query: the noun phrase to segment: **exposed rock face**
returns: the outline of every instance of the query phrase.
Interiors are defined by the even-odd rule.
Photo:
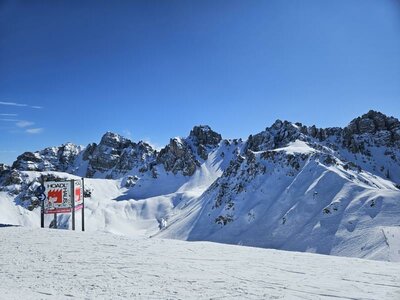
[[[119,161],[123,150],[131,146],[131,142],[117,134],[107,132],[102,138],[100,143],[94,148],[92,152],[87,173],[87,177],[92,177],[96,171],[103,173],[115,167]]]
[[[150,169],[156,158],[156,151],[151,146],[144,142],[135,143],[117,134],[108,131],[102,138],[100,144],[90,144],[85,151],[83,155],[83,159],[89,160],[88,168],[86,176],[91,178],[97,172],[103,173],[111,171],[108,175],[108,178],[116,178],[133,169],[141,169],[142,171]]]
[[[8,185],[21,184],[22,182],[21,174],[16,170],[8,170],[3,173],[3,179],[4,177],[3,184],[3,185],[8,186]]]
[[[73,165],[74,161],[80,152],[81,152],[82,148],[71,143],[68,143],[58,147],[50,147],[40,151],[34,152],[26,152],[19,156],[12,166],[13,169],[23,170],[30,171],[67,171],[70,166]]]
[[[195,126],[191,131],[188,139],[192,140],[193,145],[196,149],[196,153],[200,156],[201,159],[206,160],[208,157],[208,153],[213,149],[220,143],[222,139],[221,135],[211,129],[209,126],[205,125],[206,126]]]
[[[396,131],[396,129],[400,129],[400,124],[398,119],[392,117],[388,117],[382,113],[371,110],[366,114],[351,121],[349,125],[345,128],[352,134],[356,134],[375,133],[379,131]]]
[[[181,171],[184,176],[192,176],[196,169],[200,164],[196,159],[193,154],[191,149],[187,143],[183,140],[179,138],[170,139],[170,143],[166,147],[161,150],[157,158],[157,163],[162,164],[166,171],[170,171],[176,174]]]
[[[83,148],[70,143],[57,147],[52,147],[36,152],[26,152],[19,156],[12,166],[13,169],[29,171],[56,171],[73,173],[80,165],[75,166],[77,158],[81,156],[82,160],[88,162],[86,177],[93,177],[96,172],[103,173],[107,173],[108,178],[115,178],[123,176],[127,172],[136,168],[146,172],[155,163],[157,153],[151,146],[144,142],[135,143],[117,134],[108,131],[102,138],[99,144],[94,143],[90,144],[83,150]]]
[[[367,144],[373,144],[379,146],[389,146],[400,145],[400,124],[399,120],[393,117],[388,117],[382,113],[370,110],[367,114],[365,114],[351,121],[349,125],[343,130],[343,145],[349,148],[353,152],[363,152]]]
[[[199,160],[207,160],[208,154],[218,146],[222,139],[221,135],[212,130],[209,126],[195,126],[191,131],[189,137],[185,139],[177,138],[171,139],[169,144],[161,150],[157,158],[157,163],[163,165],[166,171],[170,171],[176,174],[181,171],[184,176],[191,176],[201,164]],[[197,153],[198,157],[195,157]]]
[[[88,161],[86,160],[91,160],[93,156],[93,154],[97,146],[97,144],[96,143],[92,143],[90,144],[86,147],[86,148],[83,153],[83,160]]]
[[[36,171],[42,171],[38,168],[37,163],[43,163],[43,162],[38,153],[29,152],[25,152],[16,158],[18,159],[13,163],[12,167],[19,170]]]
[[[68,170],[68,169],[74,162],[74,161],[79,153],[81,152],[82,148],[71,143],[68,143],[58,147],[57,154],[57,159],[59,163],[57,167],[57,161],[55,162],[56,168],[56,169],[63,170]]]
[[[324,141],[329,139],[335,148],[341,144],[352,152],[363,152],[365,155],[365,150],[368,145],[384,146],[389,147],[396,145],[400,147],[400,123],[398,119],[392,117],[388,117],[379,112],[369,111],[368,113],[351,121],[349,125],[343,129],[341,128],[318,128],[315,126],[307,127],[299,123],[294,124],[286,121],[277,120],[273,125],[262,132],[258,134],[249,136],[247,143],[247,149],[254,151],[264,151],[278,148],[296,140],[301,140],[309,142],[318,141]]]
[[[127,171],[136,168],[144,168],[151,169],[151,165],[153,165],[156,159],[157,152],[148,144],[144,142],[140,141],[139,143],[133,143],[131,147],[124,149],[122,153],[119,161],[116,166],[117,170]]]
[[[105,146],[110,148],[119,149],[130,147],[132,143],[129,139],[125,138],[118,134],[111,132],[106,132],[103,136],[100,142],[99,146]]]
[[[202,126],[194,126],[194,127],[191,131],[189,137],[190,137],[194,138],[197,142],[198,144],[215,146],[219,144],[222,139],[221,135],[218,133],[212,130],[209,126],[205,125],[200,125]]]
[[[289,122],[285,121],[277,120],[273,125],[262,132],[253,136],[254,135],[250,135],[247,142],[247,149],[254,151],[258,151],[274,149],[285,145],[292,141],[299,139],[305,139],[305,136],[301,132],[298,126],[296,126]]]

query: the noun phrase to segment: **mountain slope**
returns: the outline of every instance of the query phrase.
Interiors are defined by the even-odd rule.
[[[207,192],[182,211],[183,217],[179,216],[170,221],[170,226],[158,234],[163,237],[193,240],[207,240],[261,247],[353,256],[387,260],[398,260],[399,256],[389,257],[384,231],[393,227],[400,234],[400,193],[389,180],[374,177],[370,173],[345,170],[342,165],[326,165],[322,163],[324,156],[319,153],[313,153],[303,161],[301,157],[308,149],[303,147],[300,153],[289,153],[296,146],[278,150],[273,160],[264,158],[258,153],[250,164],[246,158],[235,171],[236,166],[226,171]],[[298,170],[292,167],[288,161],[294,157],[300,157]]]
[[[351,122],[348,128],[322,129],[307,128],[299,124],[277,121],[263,132],[249,138],[244,149],[219,178],[205,193],[179,214],[170,220],[170,226],[156,235],[160,237],[194,240],[206,240],[270,248],[360,257],[385,260],[400,261],[400,245],[395,240],[400,238],[400,192],[397,184],[399,171],[399,129],[398,122],[392,122],[392,118],[384,118],[380,130],[363,127],[359,124],[373,124],[374,117],[381,121],[382,114],[371,112]],[[386,232],[391,232],[392,239],[388,240]],[[353,135],[349,137],[349,131],[353,129]]]

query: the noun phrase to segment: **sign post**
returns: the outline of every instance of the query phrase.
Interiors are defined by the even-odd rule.
[[[57,213],[54,213],[54,228],[57,229]]]
[[[72,230],[75,230],[75,180],[71,180],[71,197],[72,215]]]
[[[35,194],[39,201],[40,201],[41,207],[41,228],[44,228],[44,201],[46,197],[44,193],[45,191],[43,175],[40,178],[40,183],[41,185],[36,188]]]
[[[41,228],[44,228],[44,201],[41,201]]]
[[[82,231],[85,231],[85,224],[84,220],[85,222],[84,215],[84,210],[85,202],[84,204],[85,198],[84,200],[85,196],[84,182],[84,178],[80,179],[82,180],[82,209],[81,213],[82,217]]]

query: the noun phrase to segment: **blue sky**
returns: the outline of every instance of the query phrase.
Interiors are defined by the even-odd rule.
[[[244,137],[259,132],[279,118],[322,127],[346,125],[352,118],[374,109],[400,118],[400,2],[396,0],[347,0],[325,1],[316,0],[222,1],[9,1],[0,1],[0,162],[11,163],[19,154],[70,141],[82,145],[99,141],[104,131],[112,130],[136,140],[146,140],[158,146],[166,144],[171,136],[186,136],[195,124],[207,124],[227,138]]]

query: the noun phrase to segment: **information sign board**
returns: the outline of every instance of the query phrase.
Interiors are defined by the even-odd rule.
[[[72,197],[71,193],[72,187],[72,181],[49,181],[44,183],[45,188],[44,211],[45,214],[60,213],[70,213],[72,209]]]

